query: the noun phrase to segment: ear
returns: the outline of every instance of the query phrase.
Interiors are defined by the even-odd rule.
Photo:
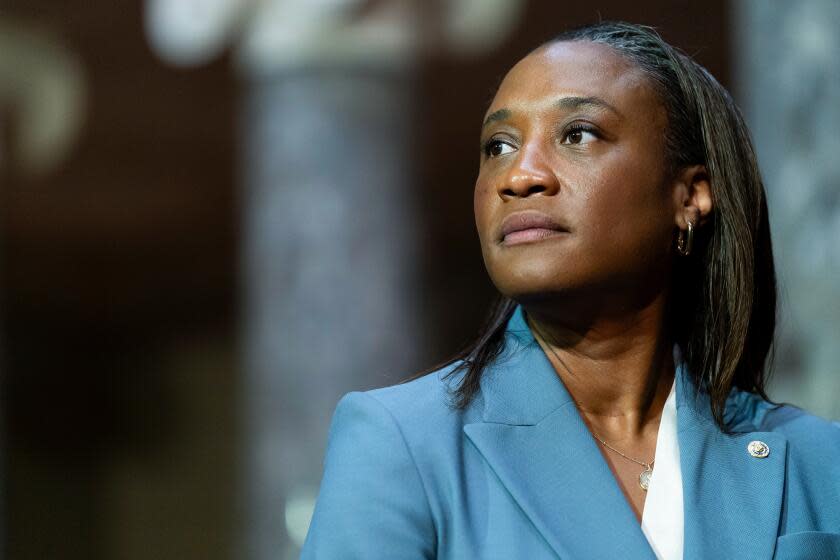
[[[694,165],[686,167],[679,171],[674,179],[673,192],[675,207],[675,225],[682,230],[687,229],[687,221],[691,221],[695,227],[701,226],[708,222],[713,210],[713,201],[710,180],[705,165]]]

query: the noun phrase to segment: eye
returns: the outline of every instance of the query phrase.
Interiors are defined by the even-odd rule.
[[[593,127],[578,123],[572,125],[563,133],[562,142],[564,144],[585,144],[601,137],[599,135]]]
[[[484,146],[484,154],[488,157],[497,157],[511,153],[515,151],[515,147],[508,142],[497,139],[490,139]]]

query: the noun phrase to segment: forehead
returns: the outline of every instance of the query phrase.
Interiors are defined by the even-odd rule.
[[[569,95],[584,97],[600,97],[616,108],[634,110],[658,108],[661,104],[648,79],[641,69],[609,46],[585,41],[554,43],[541,47],[518,62],[506,75],[495,96],[488,113],[503,108],[514,110],[529,110],[553,105],[558,98]]]

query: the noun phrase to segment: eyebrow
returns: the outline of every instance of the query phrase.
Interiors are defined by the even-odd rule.
[[[496,111],[487,116],[482,126],[482,128],[493,122],[502,121],[508,119],[512,114],[510,110],[504,108]]]
[[[594,96],[584,97],[574,96],[560,98],[555,104],[556,107],[569,111],[586,107],[605,109],[621,117],[621,113],[612,105],[600,97]],[[482,128],[493,122],[508,120],[512,115],[512,111],[506,108],[502,108],[488,115],[483,124]]]
[[[583,107],[590,107],[606,109],[616,114],[617,116],[621,116],[621,113],[612,105],[603,99],[595,96],[590,96],[588,97],[564,97],[557,101],[556,106],[563,109],[570,110],[577,109]]]

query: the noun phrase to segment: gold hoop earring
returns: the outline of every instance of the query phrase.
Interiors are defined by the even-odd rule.
[[[687,231],[683,231],[681,230],[677,237],[677,250],[681,256],[689,256],[691,252],[693,244],[693,239],[694,227],[691,221],[687,221]]]

